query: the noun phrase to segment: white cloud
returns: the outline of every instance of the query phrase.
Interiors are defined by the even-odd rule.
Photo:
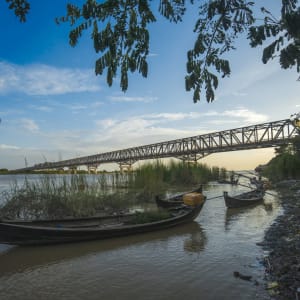
[[[250,92],[249,88],[254,88],[256,84],[261,82],[266,81],[271,77],[278,72],[282,72],[278,63],[269,63],[267,66],[258,61],[253,62],[251,59],[249,62],[247,62],[244,68],[233,72],[229,79],[222,81],[222,88],[219,92],[217,90],[218,98],[221,98],[227,95],[231,95],[235,96],[239,98],[247,96]],[[237,68],[239,66],[234,66]]]
[[[86,105],[76,104],[70,106],[71,110],[75,110],[76,111],[80,110],[84,110],[88,108]]]
[[[1,144],[0,145],[0,149],[9,150],[17,150],[21,148],[18,147],[13,145]]]
[[[94,101],[96,102],[91,103],[91,107],[95,108],[99,107],[103,105],[103,102],[99,101]]]
[[[92,70],[87,70],[64,68],[57,68],[46,65],[36,65],[20,66],[1,61],[0,64],[0,93],[5,94],[16,91],[30,95],[54,95],[70,93],[91,92],[100,91],[100,86]]]
[[[46,112],[52,112],[53,110],[54,109],[48,106],[40,106],[32,105],[29,107],[39,111]]]
[[[243,122],[248,123],[251,125],[256,123],[260,123],[265,122],[268,120],[268,117],[265,115],[254,112],[247,109],[238,109],[236,110],[228,110],[223,112],[222,115],[233,118],[242,119]]]
[[[37,123],[34,120],[30,119],[25,119],[25,118],[20,120],[21,126],[27,130],[33,132],[35,132],[39,131],[39,127]]]
[[[241,108],[234,110],[227,110],[223,112],[212,111],[201,113],[196,112],[182,113],[166,113],[148,114],[131,117],[121,120],[110,118],[96,121],[97,130],[85,138],[92,144],[98,144],[102,146],[103,151],[110,151],[130,147],[187,137],[216,131],[225,129],[224,124],[228,128],[235,128],[260,123],[267,121],[268,117],[245,108]]]
[[[119,96],[111,96],[110,99],[111,101],[116,102],[139,102],[148,103],[153,102],[158,100],[158,98],[156,97],[144,96],[146,97],[137,97]]]

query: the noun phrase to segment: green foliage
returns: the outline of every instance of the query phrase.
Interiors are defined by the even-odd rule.
[[[261,9],[265,16],[263,24],[257,26],[253,26],[250,28],[248,37],[250,40],[250,46],[255,47],[262,44],[271,38],[275,38],[263,51],[262,62],[266,64],[269,60],[279,56],[279,61],[282,68],[287,69],[296,66],[297,72],[300,72],[300,7],[297,8],[297,0],[286,0],[282,2],[282,7],[280,19],[273,16],[271,12],[264,8]]]
[[[46,218],[51,219],[69,217],[81,217],[94,215],[100,212],[107,211],[113,211],[130,207],[130,206],[153,201],[155,195],[162,194],[172,186],[190,187],[218,179],[222,170],[218,168],[210,168],[203,164],[190,164],[181,162],[177,163],[173,161],[168,165],[165,165],[158,160],[153,163],[143,165],[134,172],[124,174],[116,172],[117,173],[95,175],[96,181],[90,182],[87,176],[82,174],[76,175],[61,176],[47,175],[42,176],[36,181],[29,181],[26,176],[23,186],[18,186],[16,182],[12,185],[10,190],[0,194],[2,204],[0,207],[0,218],[8,218],[37,219]],[[163,217],[159,215],[159,220]]]
[[[222,59],[222,55],[227,52],[234,49],[234,40],[250,26],[254,21],[253,13],[251,9],[253,2],[241,0],[229,1],[223,1],[217,0],[213,1],[208,1],[199,7],[199,18],[196,23],[194,31],[198,34],[193,49],[187,52],[187,71],[188,75],[185,77],[186,87],[186,91],[194,90],[194,94],[193,98],[194,102],[200,101],[200,95],[204,86],[206,93],[206,98],[207,102],[213,101],[215,97],[214,91],[218,86],[218,77],[214,72],[221,73],[222,77],[229,76],[231,72],[228,60]]]
[[[264,175],[274,182],[286,179],[300,179],[300,136],[297,136],[292,143],[288,144],[277,149],[275,158],[270,161],[264,171]]]
[[[269,44],[263,49],[262,62],[266,63],[279,55],[279,63],[283,69],[296,67],[297,72],[300,72],[300,9],[298,5],[298,0],[281,0],[281,14],[279,18],[274,17],[272,13],[264,7],[260,9],[264,15],[263,21],[259,18],[255,17],[252,9],[255,2],[242,0],[204,0],[198,9],[199,14],[194,27],[196,38],[193,49],[187,52],[185,87],[187,91],[193,90],[193,101],[198,102],[202,98],[201,94],[205,91],[206,102],[212,102],[215,98],[215,92],[219,84],[219,74],[223,78],[231,75],[230,62],[226,59],[225,54],[235,49],[235,40],[242,34],[247,32],[251,47],[256,47],[268,42]],[[171,22],[181,22],[189,4],[198,6],[198,1],[172,0],[161,0],[157,1],[145,0],[108,0],[104,1],[90,0],[85,0],[82,5],[68,4],[66,15],[57,19],[56,23],[67,22],[72,26],[69,36],[69,41],[72,46],[76,46],[80,38],[85,31],[90,31],[94,49],[99,56],[95,63],[95,75],[102,75],[106,70],[106,82],[111,87],[117,75],[120,79],[120,87],[124,92],[128,89],[129,81],[128,72],[137,72],[146,78],[148,73],[148,59],[150,38],[148,26],[157,20],[153,11],[156,3],[158,13]],[[30,7],[28,0],[6,0],[22,23],[24,21]]]
[[[210,180],[219,179],[219,169],[215,167],[211,169],[207,165],[203,164],[193,164],[182,162],[178,162],[172,161],[168,164],[164,164],[158,160],[153,164],[149,163],[141,166],[136,170],[135,174],[134,187],[147,189],[152,191],[156,189],[158,191],[163,189],[169,185],[182,185],[180,186],[186,185],[191,186],[199,184],[208,182]]]
[[[26,16],[30,9],[30,5],[28,1],[24,0],[6,0],[6,1],[9,5],[9,9],[14,10],[14,12],[17,18],[19,18],[20,22],[25,22],[26,20]]]
[[[11,218],[35,219],[44,218],[62,218],[67,216],[80,217],[93,215],[99,211],[108,210],[114,210],[124,208],[134,203],[135,198],[133,193],[117,192],[108,192],[102,189],[101,185],[97,182],[88,184],[86,177],[81,175],[72,175],[71,178],[64,177],[60,178],[45,176],[40,177],[38,181],[34,182],[29,182],[26,177],[24,184],[21,187],[16,184],[12,185],[10,191],[6,192],[1,195],[4,201],[0,211],[0,217]]]
[[[70,4],[67,7],[67,16],[56,20],[59,22],[70,22],[71,26],[77,22],[81,23],[71,30],[69,37],[71,46],[75,46],[84,31],[91,28],[94,47],[96,53],[102,53],[95,63],[95,71],[96,75],[102,75],[106,68],[106,77],[107,84],[111,87],[119,69],[121,73],[120,83],[122,91],[126,91],[128,87],[128,72],[140,72],[146,78],[148,71],[148,64],[146,59],[149,52],[149,33],[147,27],[148,24],[156,21],[156,20],[150,8],[148,1],[126,1],[110,0],[99,3],[93,0],[88,0],[80,7]],[[163,1],[160,8],[162,13],[171,19],[178,19],[177,11],[171,11]]]

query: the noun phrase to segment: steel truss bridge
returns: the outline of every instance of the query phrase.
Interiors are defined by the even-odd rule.
[[[233,151],[273,147],[289,143],[294,137],[300,134],[300,120],[294,120],[286,119],[282,120],[238,128],[205,134],[179,139],[130,148],[71,159],[54,162],[48,162],[37,164],[31,167],[20,169],[17,171],[36,170],[61,169],[68,166],[71,169],[75,169],[80,166],[87,166],[89,170],[96,169],[100,164],[109,163],[119,163],[121,171],[125,169],[130,169],[132,164],[140,160],[164,158],[173,157],[181,159],[184,161],[196,161],[208,155],[213,153]]]

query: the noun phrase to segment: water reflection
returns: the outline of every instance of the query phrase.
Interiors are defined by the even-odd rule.
[[[166,230],[131,236],[98,241],[87,242],[47,246],[33,246],[23,247],[13,246],[8,248],[6,245],[0,245],[0,264],[1,268],[0,273],[0,277],[10,273],[14,273],[27,271],[31,271],[39,267],[56,264],[61,262],[75,259],[81,257],[97,254],[108,251],[120,250],[120,249],[144,243],[149,243],[153,241],[166,240],[174,238],[182,238],[184,241],[184,251],[191,252],[199,252],[203,250],[207,239],[204,232],[201,227],[196,221],[179,227],[170,228]]]
[[[242,222],[248,226],[256,226],[260,224],[265,222],[267,216],[271,216],[274,214],[274,210],[278,208],[278,199],[276,193],[272,196],[268,195],[264,198],[263,202],[258,203],[250,206],[237,208],[226,208],[225,217],[225,230],[229,230],[234,224],[234,222]]]
[[[192,233],[191,233],[190,237],[185,239],[184,242],[184,250],[188,252],[198,253],[204,250],[207,240],[205,233],[199,225],[199,231]]]

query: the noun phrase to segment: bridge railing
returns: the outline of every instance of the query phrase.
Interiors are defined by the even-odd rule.
[[[130,164],[140,160],[171,157],[180,157],[199,154],[202,157],[212,153],[250,149],[272,147],[286,143],[292,140],[295,136],[299,134],[300,129],[295,122],[289,119],[243,127],[200,135],[179,139],[146,145],[98,154],[71,159],[57,162],[48,162],[36,165],[25,169],[30,170],[49,169],[53,168],[72,167],[82,165],[91,165],[114,162],[119,163],[125,162]]]

